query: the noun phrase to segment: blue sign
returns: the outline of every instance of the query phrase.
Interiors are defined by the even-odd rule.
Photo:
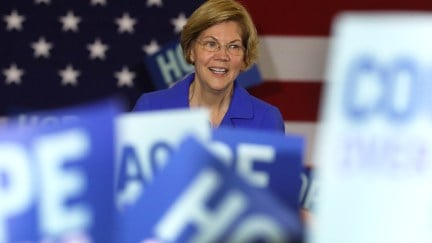
[[[83,107],[53,112],[38,113],[42,116],[53,116],[60,117],[70,113],[78,118],[49,126],[39,126],[16,127],[12,124],[6,129],[0,131],[0,242],[112,242],[114,229],[113,174],[114,170],[113,153],[114,149],[113,130],[114,116],[122,110],[117,102],[111,100]]]
[[[240,129],[220,128],[213,131],[213,140],[216,141],[216,149],[218,154],[226,158],[228,167],[232,170],[235,171],[255,187],[271,191],[274,195],[286,205],[296,210],[300,208],[300,191],[302,184],[300,176],[303,169],[303,162],[304,142],[303,137],[264,131],[257,131],[246,129]]]
[[[119,217],[119,242],[142,242],[146,241],[175,242],[255,242],[259,240],[266,242],[296,242],[302,238],[302,226],[297,213],[281,204],[265,191],[254,188],[226,167],[220,159],[216,157],[194,138],[189,136],[181,145],[164,168],[156,178],[137,203],[126,207]]]
[[[185,76],[194,70],[193,66],[187,63],[183,56],[182,48],[178,41],[174,41],[164,46],[161,50],[154,54],[145,58],[145,62],[152,79],[153,83],[157,89],[165,89],[169,87],[177,81]],[[257,66],[258,65],[254,65],[244,72],[241,73],[237,79],[237,82],[242,86],[246,88],[256,85],[262,82],[262,78]]]

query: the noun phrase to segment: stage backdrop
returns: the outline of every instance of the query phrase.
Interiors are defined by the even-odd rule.
[[[99,0],[61,0],[3,0],[0,4],[1,21],[0,26],[0,72],[0,117],[32,110],[45,109],[80,103],[115,94],[125,96],[131,107],[140,94],[155,89],[144,62],[145,56],[156,52],[167,43],[177,40],[181,28],[192,11],[203,1],[195,0],[172,1],[164,0],[135,0],[121,1]],[[324,74],[332,20],[339,12],[347,10],[432,10],[432,3],[427,0],[398,1],[382,0],[345,1],[329,0],[314,2],[295,0],[278,0],[266,1],[242,0],[251,13],[256,23],[261,40],[261,57],[258,65],[263,78],[262,84],[249,88],[251,93],[279,107],[283,113],[288,132],[305,135],[307,139],[307,155],[304,163],[313,163],[311,155],[315,134],[319,120],[319,105],[321,90],[325,87]],[[23,124],[37,122],[37,118],[24,116],[20,119]]]

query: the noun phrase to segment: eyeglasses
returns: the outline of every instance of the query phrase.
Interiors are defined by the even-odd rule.
[[[208,51],[209,52],[216,52],[220,50],[222,46],[226,49],[229,54],[233,55],[238,56],[242,55],[244,51],[244,47],[242,45],[236,44],[232,44],[222,45],[218,42],[214,40],[209,40],[203,41],[197,40],[198,43],[203,46],[204,50]]]

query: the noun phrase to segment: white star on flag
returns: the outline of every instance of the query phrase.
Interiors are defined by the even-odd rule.
[[[38,58],[39,57],[43,57],[48,58],[50,55],[50,50],[53,46],[54,45],[46,41],[44,37],[40,37],[38,41],[31,44],[31,46],[34,50],[34,57]]]
[[[49,5],[51,2],[51,0],[37,0],[33,1],[37,4],[39,4],[43,3],[47,5]]]
[[[128,13],[123,13],[123,16],[120,18],[116,18],[115,22],[118,24],[118,32],[121,33],[125,32],[132,33],[134,32],[134,26],[136,23],[136,19],[130,17]]]
[[[146,54],[150,56],[159,51],[160,49],[160,47],[156,40],[152,39],[150,43],[151,44],[145,45],[143,46],[143,50]]]
[[[20,84],[21,82],[21,77],[24,73],[24,71],[23,69],[19,69],[15,63],[12,63],[8,69],[3,69],[3,74],[4,74],[6,78],[5,83],[8,84],[13,84],[11,83]]]
[[[162,0],[147,0],[147,4],[146,2],[147,7],[150,7],[154,5],[160,7],[164,6],[163,5]]]
[[[119,87],[127,86],[128,87],[133,87],[133,80],[135,77],[136,76],[134,72],[132,72],[125,66],[123,66],[121,71],[115,73],[114,75],[117,79],[118,80],[117,85]]]
[[[26,18],[22,15],[19,15],[17,11],[15,10],[13,10],[10,15],[8,15],[4,16],[4,20],[7,24],[6,29],[10,31],[11,30],[15,29],[19,31],[21,31],[23,22]]]
[[[102,60],[104,60],[106,57],[105,52],[109,49],[108,45],[102,43],[98,37],[94,42],[95,43],[89,44],[88,43],[87,48],[90,52],[90,59],[94,59],[98,58]]]
[[[76,32],[78,31],[78,25],[81,20],[81,18],[77,16],[74,15],[73,11],[71,11],[69,10],[65,16],[62,16],[59,18],[63,25],[62,28],[62,30],[66,32],[66,31],[70,30]]]
[[[78,76],[80,76],[80,71],[74,69],[72,65],[68,64],[66,68],[59,71],[59,74],[62,78],[61,84],[64,86],[69,84],[73,86],[75,86],[78,84],[77,81]]]
[[[98,5],[98,4],[102,6],[105,6],[107,4],[106,1],[107,0],[91,0],[91,5],[94,6]]]
[[[182,23],[203,0],[168,1],[164,0],[140,0],[136,1],[94,0],[65,1],[59,0],[0,0],[0,116],[13,111],[27,111],[56,108],[99,99],[101,95],[119,94],[125,97],[130,110],[141,93],[152,91],[161,88],[158,82],[163,82],[159,76],[160,68],[156,59],[158,54],[171,54],[172,49],[178,40],[179,34],[174,32],[174,23],[179,26],[177,32],[182,28]],[[177,68],[175,73],[170,73],[173,77],[178,75]],[[39,97],[52,97],[52,99],[39,99]],[[181,66],[179,70],[183,72],[186,67]]]
[[[187,22],[187,18],[186,18],[184,13],[180,13],[178,17],[173,19],[171,19],[171,22],[174,26],[174,32],[176,33],[180,33],[183,27],[186,23]]]

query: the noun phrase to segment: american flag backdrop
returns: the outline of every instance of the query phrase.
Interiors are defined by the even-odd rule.
[[[0,113],[7,114],[37,109],[43,109],[81,103],[114,94],[120,94],[127,98],[132,105],[141,93],[153,90],[152,82],[150,82],[144,63],[144,56],[152,54],[165,44],[179,37],[179,33],[187,18],[202,1],[124,0],[120,1],[102,0],[7,0],[0,3],[1,24],[0,33],[0,63],[2,78],[0,86]]]
[[[244,0],[257,26],[261,39],[261,57],[258,64],[264,80],[261,85],[250,89],[251,93],[279,107],[286,122],[287,133],[294,133],[303,135],[306,139],[306,149],[305,164],[314,165],[313,156],[315,135],[319,127],[319,116],[320,102],[325,86],[325,75],[327,52],[330,43],[331,25],[335,16],[342,11],[404,11],[409,10],[432,11],[432,2],[428,0],[327,0],[316,1],[294,0],[276,0],[266,1]]]
[[[190,14],[203,0],[124,0],[120,1],[108,0],[2,0],[0,4],[1,23],[0,30],[0,117],[27,111],[53,108],[86,102],[115,94],[125,96],[131,106],[141,93],[154,90],[144,63],[144,57],[157,51],[161,46],[178,38],[181,28]],[[324,79],[327,49],[329,44],[332,20],[339,12],[349,10],[432,10],[432,3],[428,0],[395,1],[387,0],[340,1],[336,0],[312,1],[290,0],[274,0],[268,1],[242,0],[251,13],[260,35],[261,49],[259,68],[264,79],[263,83],[250,89],[251,93],[279,107],[283,114],[288,132],[303,134],[307,139],[307,155],[304,163],[313,163],[311,155],[313,150],[314,138],[319,120],[319,103],[324,85]]]

